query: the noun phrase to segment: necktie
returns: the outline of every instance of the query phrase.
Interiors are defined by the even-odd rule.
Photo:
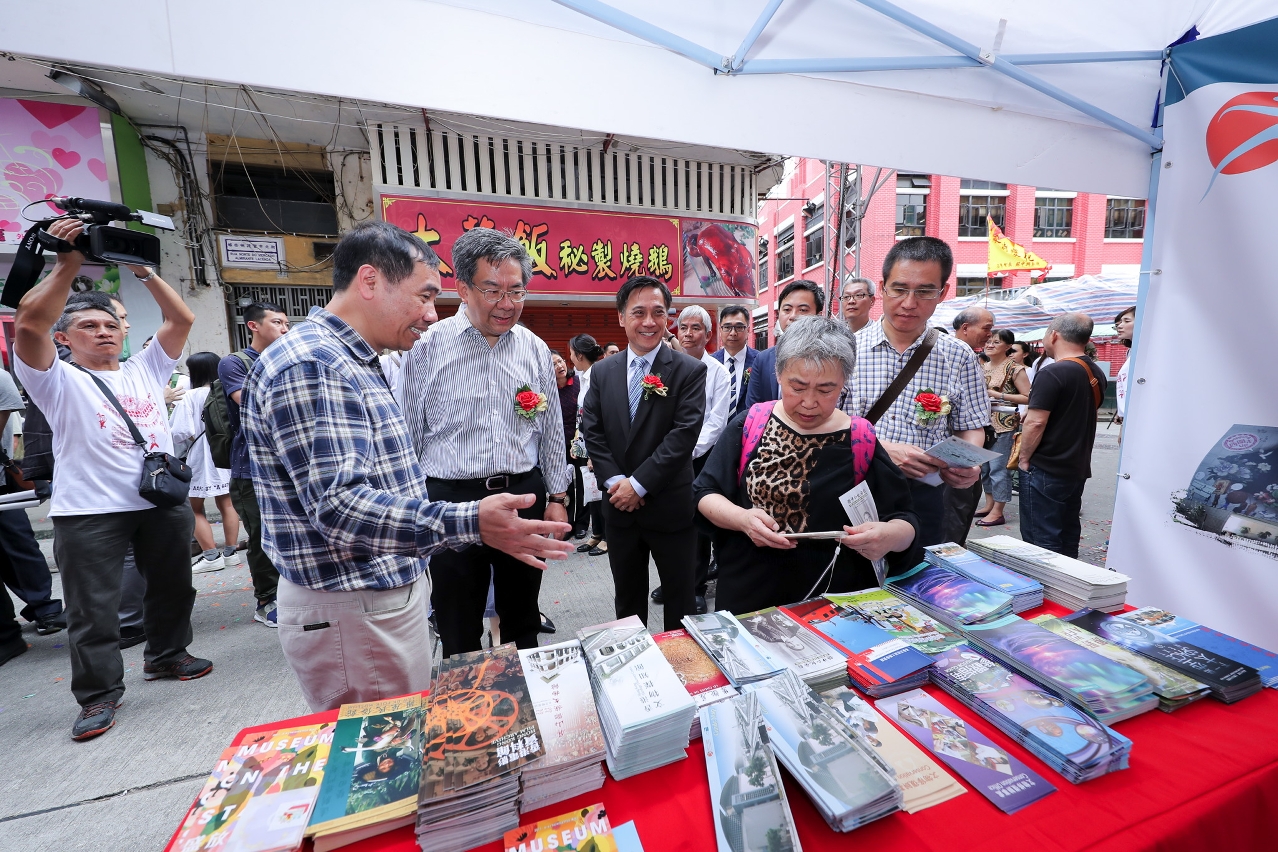
[[[736,365],[735,356],[727,356],[729,371],[731,389],[729,412],[734,411],[737,405],[738,393],[738,389],[736,373]]]
[[[642,392],[642,381],[647,372],[647,361],[642,358],[636,358],[631,365],[631,373],[629,383],[629,403],[630,419],[634,419]]]

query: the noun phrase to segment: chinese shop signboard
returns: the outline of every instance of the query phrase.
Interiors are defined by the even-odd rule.
[[[753,225],[721,220],[513,204],[484,200],[465,200],[382,194],[381,205],[383,219],[418,235],[441,255],[445,288],[452,285],[451,250],[455,240],[472,227],[488,227],[510,233],[526,247],[533,261],[533,279],[529,286],[534,294],[573,296],[612,296],[624,280],[640,273],[664,280],[676,296],[695,299],[754,300],[757,295],[756,282],[757,228]]]

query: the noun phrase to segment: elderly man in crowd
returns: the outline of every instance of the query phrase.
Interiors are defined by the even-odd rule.
[[[875,285],[870,279],[862,277],[852,277],[845,280],[840,297],[840,307],[842,318],[852,332],[858,332],[868,324],[875,295]]]
[[[792,321],[800,317],[820,314],[824,307],[824,293],[821,285],[811,281],[800,279],[791,282],[782,289],[778,305],[778,334],[783,334]],[[760,352],[747,389],[746,408],[755,403],[779,399],[779,390],[775,365],[776,346]]]
[[[981,501],[982,489],[979,480],[965,490],[945,485],[945,514],[943,540],[961,544],[965,543],[978,505]],[[955,338],[966,344],[976,353],[980,353],[992,336],[995,318],[991,312],[982,307],[969,307],[956,314],[952,322]]]
[[[908,477],[919,524],[919,544],[926,546],[944,541],[945,488],[932,484],[937,474],[943,483],[962,490],[978,482],[980,467],[952,468],[924,451],[947,437],[955,436],[974,445],[983,446],[991,409],[983,375],[971,346],[928,327],[929,322],[946,289],[953,266],[953,255],[947,243],[933,237],[911,237],[895,243],[884,260],[882,285],[883,316],[856,334],[858,365],[846,395],[845,411],[852,416],[863,416],[875,424],[877,436],[898,468]]]
[[[427,558],[444,549],[486,544],[540,568],[544,558],[563,558],[572,548],[552,537],[570,531],[566,523],[524,520],[517,515],[538,501],[535,494],[495,494],[477,502],[428,502],[426,481],[402,415],[380,369],[378,353],[385,349],[407,350],[437,317],[434,304],[440,289],[439,258],[424,241],[386,222],[363,222],[343,236],[333,252],[334,296],[325,308],[312,308],[307,322],[262,352],[244,388],[242,417],[263,518],[263,547],[280,571],[277,614],[282,649],[311,708],[315,711],[421,691],[429,687],[432,665],[427,620]]]
[[[567,523],[567,492],[572,482],[551,352],[540,338],[518,323],[532,274],[532,261],[521,242],[490,228],[475,228],[462,235],[452,247],[452,263],[464,309],[433,326],[404,358],[402,382],[405,419],[433,498],[457,504],[496,494],[531,495],[534,501],[520,516]],[[432,558],[433,603],[445,657],[480,649],[490,573],[502,639],[523,648],[536,648],[541,624],[537,605],[542,572],[506,553],[482,543]]]
[[[123,334],[117,315],[108,309],[75,303],[65,310],[71,286],[85,257],[77,250],[62,251],[51,274],[24,296],[17,311],[14,371],[30,396],[48,417],[56,457],[50,513],[54,526],[54,549],[66,602],[73,694],[82,708],[72,728],[72,739],[87,740],[111,729],[125,689],[118,611],[125,552],[132,543],[138,570],[146,581],[144,678],[190,680],[209,674],[214,664],[186,653],[192,639],[191,614],[196,595],[192,586],[189,549],[195,519],[187,502],[164,508],[139,495],[146,453],[173,451],[163,392],[195,319],[178,294],[150,268],[129,267],[153,296],[164,319],[151,346],[121,365]],[[49,234],[72,244],[84,229],[79,220],[63,219],[49,226]],[[54,340],[71,350],[71,364],[58,359]]]

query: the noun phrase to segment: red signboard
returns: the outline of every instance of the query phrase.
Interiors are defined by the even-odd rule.
[[[381,199],[382,218],[420,236],[440,254],[445,282],[453,275],[449,262],[454,241],[473,227],[491,227],[511,234],[525,246],[533,260],[533,279],[529,286],[534,294],[585,296],[613,296],[621,282],[634,275],[643,274],[663,279],[676,296],[704,299],[755,300],[757,228],[752,225],[718,220],[513,204],[490,201],[383,195]]]

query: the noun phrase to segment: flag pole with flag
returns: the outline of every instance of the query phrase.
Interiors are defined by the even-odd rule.
[[[987,278],[1001,273],[1019,270],[1042,270],[1041,277],[1045,277],[1052,265],[1007,237],[991,218],[987,217],[989,238]]]

